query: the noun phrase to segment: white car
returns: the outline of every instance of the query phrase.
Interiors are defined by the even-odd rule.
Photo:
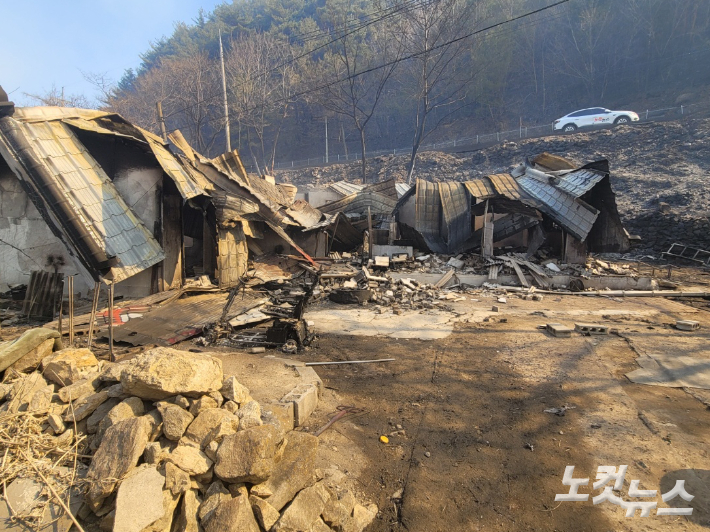
[[[553,130],[560,130],[564,132],[572,132],[582,127],[588,127],[604,125],[609,125],[628,124],[639,120],[638,114],[632,111],[614,111],[604,108],[596,107],[575,111],[553,122]]]

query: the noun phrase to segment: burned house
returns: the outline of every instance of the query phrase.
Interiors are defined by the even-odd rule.
[[[50,107],[16,108],[6,100],[0,111],[0,281],[3,292],[10,286],[28,284],[31,271],[50,272],[75,277],[74,292],[85,294],[99,282],[115,284],[116,294],[134,298],[182,287],[190,277],[203,275],[215,280],[221,289],[234,286],[247,269],[249,253],[257,257],[272,252],[308,254],[288,235],[316,225],[326,228],[331,218],[295,199],[295,187],[276,184],[258,176],[247,175],[236,151],[210,160],[194,152],[177,131],[171,137],[181,154],[174,153],[162,139],[112,113],[81,109]],[[340,232],[348,227],[342,222]]]
[[[444,182],[434,183],[421,180],[400,200],[393,212],[401,233],[400,243],[408,243],[414,247],[440,253],[454,254],[479,248],[484,256],[492,256],[494,246],[508,245],[526,247],[530,256],[545,243],[570,263],[585,262],[587,252],[626,252],[629,248],[629,238],[620,220],[613,191],[611,187],[609,165],[605,159],[577,168],[563,158],[544,153],[521,165],[509,174],[498,174],[464,182]]]

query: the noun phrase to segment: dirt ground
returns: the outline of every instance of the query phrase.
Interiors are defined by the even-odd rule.
[[[548,295],[541,303],[510,297],[499,313],[490,312],[492,299],[456,303],[453,314],[454,330],[449,337],[432,341],[331,335],[321,337],[317,347],[297,358],[309,361],[356,360],[391,357],[397,360],[389,363],[316,367],[326,386],[323,400],[305,430],[314,431],[332,416],[337,405],[353,405],[366,411],[343,419],[321,436],[320,466],[335,465],[357,479],[356,490],[379,505],[380,513],[368,531],[535,530],[553,531],[668,530],[700,530],[710,528],[710,460],[706,451],[710,432],[709,392],[632,384],[624,375],[638,367],[634,359],[647,351],[709,357],[710,322],[707,303],[699,308],[661,298],[609,298]],[[623,509],[608,502],[555,502],[555,494],[568,492],[561,479],[567,465],[575,465],[574,476],[592,479],[579,493],[597,495],[602,491],[590,489],[600,465],[629,465],[622,491],[615,494],[628,501],[629,481],[639,479],[641,489],[658,490],[658,506],[666,506],[659,497],[682,479],[693,498],[691,516],[658,516],[626,518]],[[614,333],[606,336],[555,338],[536,327],[547,322],[592,322],[612,326]],[[703,325],[698,332],[681,332],[672,327],[676,319],[696,319]],[[564,417],[544,412],[546,408],[569,406]],[[667,505],[681,507],[686,504],[678,497]],[[380,443],[380,435],[388,435],[389,444]]]

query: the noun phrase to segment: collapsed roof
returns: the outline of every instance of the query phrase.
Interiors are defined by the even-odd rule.
[[[605,252],[623,252],[629,249],[629,240],[620,220],[613,191],[611,187],[608,160],[599,160],[576,169],[569,161],[550,154],[544,153],[518,167],[509,174],[496,174],[465,182],[445,182],[433,183],[418,179],[415,187],[399,201],[394,211],[400,222],[408,223],[422,238],[431,251],[442,253],[457,253],[480,245],[480,236],[473,231],[472,217],[492,213],[506,215],[494,221],[497,232],[496,241],[548,220],[582,243],[587,243],[590,250]],[[414,216],[402,215],[406,205],[414,202]]]

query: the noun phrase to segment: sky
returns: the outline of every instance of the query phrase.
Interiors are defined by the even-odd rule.
[[[192,23],[201,7],[209,13],[224,0],[0,0],[0,12],[2,16],[2,39],[4,51],[0,56],[0,84],[17,105],[38,105],[23,93],[45,94],[55,85],[60,91],[63,86],[66,95],[81,94],[94,101],[97,90],[83,78],[82,72],[103,73],[117,82],[127,68],[137,68],[140,64],[140,54],[148,50],[151,43],[171,34],[176,22]]]

